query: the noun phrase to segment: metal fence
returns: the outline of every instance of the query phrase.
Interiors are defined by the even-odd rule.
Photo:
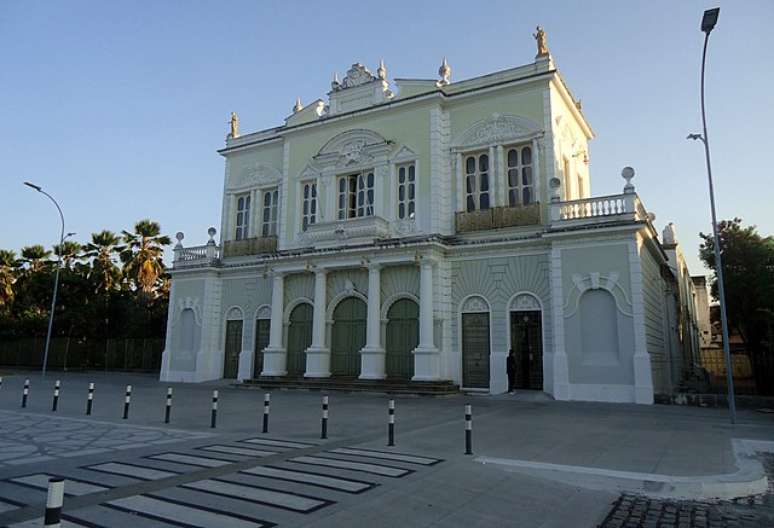
[[[774,353],[766,352],[754,354],[742,351],[732,353],[734,388],[736,394],[767,396],[774,396]],[[726,379],[726,367],[722,349],[702,349],[698,364],[707,372],[710,391],[720,393],[727,392]]]
[[[164,347],[164,339],[156,338],[143,339],[139,338],[107,339],[78,338],[73,337],[57,337],[52,339],[48,359],[48,369],[81,370],[92,369],[153,372],[160,369],[162,352]],[[45,337],[32,337],[10,340],[0,340],[0,366],[11,367],[40,368],[42,365],[45,347]]]

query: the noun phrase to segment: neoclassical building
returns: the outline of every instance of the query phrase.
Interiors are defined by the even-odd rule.
[[[282,126],[240,135],[235,113],[224,149],[225,171],[220,239],[212,228],[207,245],[185,248],[181,232],[175,251],[166,346],[161,373],[162,380],[196,382],[221,378],[283,380],[297,384],[307,380],[402,380],[406,385],[449,381],[463,389],[501,393],[507,391],[506,354],[513,348],[517,358],[517,388],[543,391],[558,399],[652,403],[655,393],[670,392],[693,357],[694,344],[677,319],[695,312],[685,291],[684,263],[673,236],[666,250],[632,182],[634,170],[624,168],[621,194],[592,197],[588,148],[593,130],[557,69],[539,30],[535,62],[467,80],[453,81],[445,58],[436,79],[389,79],[383,62],[374,73],[355,63],[340,80],[336,75],[326,98],[296,105]]]

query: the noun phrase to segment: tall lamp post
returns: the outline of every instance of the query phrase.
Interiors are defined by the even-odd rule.
[[[727,379],[728,401],[731,423],[736,424],[736,411],[733,380],[733,367],[730,354],[728,329],[723,272],[717,223],[710,155],[710,151],[707,128],[705,102],[705,73],[706,57],[709,37],[717,22],[719,16],[720,8],[705,10],[701,24],[701,31],[705,32],[701,69],[701,108],[703,127],[703,134],[689,134],[686,139],[701,140],[704,145],[708,178],[714,242],[714,251],[720,308],[724,358],[727,372]]]
[[[53,293],[49,318],[42,370],[42,377],[45,377],[54,317],[54,313],[57,299],[58,287],[64,240],[68,237],[75,234],[73,233],[64,234],[64,219],[62,211],[59,205],[53,197],[47,193],[39,186],[29,182],[24,182],[24,184],[49,198],[56,207],[60,217],[61,223],[60,239],[59,246]]]

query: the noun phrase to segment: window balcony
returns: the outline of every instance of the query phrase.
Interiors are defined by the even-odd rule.
[[[541,224],[541,203],[534,203],[524,206],[509,207],[503,206],[494,207],[489,209],[469,212],[457,212],[455,217],[456,231],[459,234],[511,227],[533,226]]]
[[[233,257],[254,255],[276,253],[277,249],[277,236],[268,236],[266,237],[256,237],[239,240],[224,241],[223,254],[224,257]]]
[[[550,222],[552,227],[559,227],[605,223],[613,221],[643,221],[651,219],[637,194],[633,192],[626,192],[622,194],[597,197],[593,197],[576,200],[560,202],[551,202],[550,207]]]
[[[309,225],[305,231],[299,234],[298,238],[299,242],[305,245],[317,247],[331,247],[343,245],[352,245],[373,243],[378,239],[388,238],[392,236],[390,230],[388,221],[378,216],[367,216],[352,219],[321,222]]]

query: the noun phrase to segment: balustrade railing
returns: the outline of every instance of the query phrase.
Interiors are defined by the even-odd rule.
[[[551,203],[551,223],[575,220],[591,220],[619,216],[634,220],[643,220],[647,218],[647,214],[636,193],[626,193],[618,195],[611,195],[599,197],[593,197],[569,201]]]

